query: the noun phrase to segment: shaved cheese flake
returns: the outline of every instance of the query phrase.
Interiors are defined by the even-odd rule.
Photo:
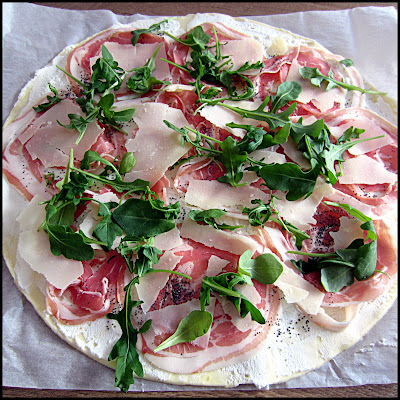
[[[236,206],[252,207],[251,200],[256,199],[260,199],[264,202],[269,201],[269,195],[258,189],[250,186],[236,187],[219,182],[215,180],[211,181],[203,180],[190,180],[188,188],[186,193],[185,200],[188,204],[205,209],[220,208]]]
[[[81,276],[84,272],[82,262],[67,259],[63,256],[54,256],[49,250],[49,239],[47,234],[42,230],[33,229],[21,232],[18,242],[18,251],[21,256],[29,265],[33,270],[44,275],[49,283],[62,290],[71,284],[75,280]]]
[[[193,91],[196,89],[195,86],[180,84],[173,84],[166,86],[164,89],[164,91],[169,92],[174,92],[189,91]]]
[[[227,69],[231,67],[232,70],[236,70],[238,69],[247,62],[250,64],[254,64],[258,61],[262,62],[264,57],[264,46],[258,41],[252,38],[248,37],[238,40],[232,40],[225,44],[220,47],[221,57],[229,56],[233,64],[229,63],[229,64],[223,66],[222,69]],[[242,73],[247,75],[256,74],[259,72],[259,69],[254,69],[252,70],[243,71]],[[227,60],[223,60],[224,63]]]
[[[347,114],[343,115],[343,119],[349,118],[350,121],[335,127],[329,127],[330,131],[335,138],[339,138],[348,128],[352,127],[366,130],[360,135],[360,139],[371,138],[384,135],[384,137],[359,143],[348,149],[348,153],[355,155],[361,155],[378,149],[388,144],[392,144],[393,140],[376,122],[363,115],[358,114],[357,110],[356,110]],[[351,141],[357,140],[359,139],[351,139]]]
[[[154,272],[141,277],[138,284],[135,285],[139,299],[143,301],[141,305],[142,309],[146,314],[152,305],[157,298],[161,289],[165,286],[171,274],[164,272]],[[174,270],[182,258],[182,256],[176,256],[172,251],[166,251],[160,258],[157,264],[152,265],[154,269],[161,269]]]
[[[343,106],[346,99],[346,90],[339,87],[335,87],[326,92],[324,89],[316,90],[316,88],[308,79],[302,78],[299,72],[300,65],[298,63],[296,59],[294,59],[289,70],[287,81],[298,81],[302,87],[302,91],[296,100],[297,101],[306,104],[311,101],[320,111],[324,112],[334,107],[335,103],[338,103]]]
[[[225,124],[232,123],[258,126],[266,124],[264,122],[249,118],[243,118],[237,113],[219,105],[213,106],[204,106],[199,112],[200,115],[216,126],[226,130],[236,136],[242,138],[245,136],[246,130],[239,128],[230,128]],[[254,102],[246,101],[225,101],[224,104],[233,106],[248,110],[255,110],[262,104],[261,100],[255,100]]]
[[[340,222],[340,229],[336,232],[330,232],[330,236],[334,239],[334,250],[340,249],[344,249],[348,247],[354,240],[358,238],[362,238],[364,231],[359,226],[363,223],[358,219],[352,219],[345,216],[339,218]]]
[[[206,276],[212,277],[220,274],[225,266],[229,264],[229,261],[214,255],[211,255],[211,256],[208,261],[208,266],[206,272]]]
[[[76,114],[84,116],[79,106],[69,99],[66,99],[54,105],[33,122],[25,132],[20,135],[22,143],[26,143],[26,148],[33,159],[39,159],[45,167],[50,167],[59,166],[63,167],[67,164],[69,159],[70,149],[73,148],[75,159],[80,160],[83,158],[85,152],[90,149],[104,129],[100,128],[96,122],[92,122],[88,124],[86,131],[78,145],[74,144],[80,135],[78,131],[65,128],[57,123],[57,119],[64,125],[70,124],[67,114]]]
[[[171,230],[160,234],[154,237],[154,247],[155,247],[161,250],[170,250],[183,244],[183,242],[179,234],[179,230],[176,227]]]
[[[324,293],[320,291],[310,283],[306,281],[303,277],[296,273],[284,264],[282,264],[283,268],[283,272],[275,282],[274,284],[282,291],[286,301],[289,303],[296,303],[308,313],[314,315],[319,311],[324,297]]]
[[[310,228],[310,224],[315,224],[316,222],[313,216],[319,203],[320,203],[323,197],[327,197],[333,194],[335,191],[330,184],[326,183],[322,178],[318,178],[313,193],[307,198],[294,201],[288,201],[284,198],[284,194],[277,193],[276,196],[280,199],[275,199],[274,202],[281,217],[302,230],[306,230]]]
[[[261,249],[261,246],[253,239],[247,236],[233,233],[229,231],[217,230],[208,225],[201,225],[191,220],[186,219],[181,226],[181,237],[188,238],[205,245],[205,246],[212,247],[229,252],[233,254],[242,255],[246,250],[250,250],[252,254],[256,251]]]
[[[146,103],[137,106],[133,117],[139,128],[135,138],[126,140],[126,148],[128,152],[133,152],[136,162],[133,170],[123,176],[125,181],[132,181],[136,179],[148,180],[153,185],[163,176],[167,169],[182,157],[192,146],[187,143],[181,146],[181,135],[175,131],[167,127],[163,121],[166,120],[179,128],[189,125],[181,110],[172,108],[165,104],[159,103]]]
[[[339,177],[339,182],[342,184],[351,184],[355,183],[360,184],[368,184],[393,183],[397,182],[397,174],[391,172],[386,170],[383,164],[365,155],[358,155],[360,156],[348,159],[342,164],[343,175]]]
[[[15,219],[19,222],[21,231],[22,230],[37,229],[41,224],[44,220],[46,215],[45,206],[38,203],[45,201],[43,197],[39,195],[35,195],[31,200],[28,205],[24,208],[20,215]]]

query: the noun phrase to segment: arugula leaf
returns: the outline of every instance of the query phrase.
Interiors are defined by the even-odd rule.
[[[120,226],[115,223],[112,219],[112,214],[111,209],[116,207],[119,205],[114,202],[110,202],[106,203],[100,203],[100,206],[98,214],[99,216],[103,216],[103,218],[98,224],[93,231],[93,236],[94,236],[101,241],[106,243],[105,247],[106,251],[110,251],[115,239],[119,236],[123,236],[123,231]]]
[[[271,97],[271,105],[270,112],[275,113],[290,101],[296,100],[302,91],[302,88],[299,82],[293,81],[286,81],[278,86],[276,95]]]
[[[143,276],[149,272],[152,268],[152,264],[157,264],[159,260],[158,256],[162,254],[162,250],[159,249],[153,246],[148,244],[143,244],[145,245],[140,245],[134,248],[138,256],[138,257],[135,263],[135,268],[132,272],[136,273],[139,277]]]
[[[363,89],[361,88],[344,82],[343,77],[341,82],[334,79],[332,70],[329,69],[328,76],[323,75],[317,68],[303,67],[298,70],[300,74],[304,79],[309,79],[312,84],[316,86],[320,87],[322,82],[327,82],[328,84],[325,91],[327,91],[335,87],[340,87],[347,90],[351,91],[352,90],[359,91],[364,94],[365,93],[382,95],[386,95],[386,93]]]
[[[354,275],[353,268],[349,266],[336,265],[334,264],[330,265],[329,262],[321,271],[321,282],[326,291],[336,293],[340,291],[344,287],[349,286],[354,283]]]
[[[347,67],[353,66],[354,64],[352,60],[347,58],[340,61],[340,63],[341,63]]]
[[[167,22],[170,18],[164,20],[154,24],[149,27],[150,28],[139,29],[132,31],[131,32],[132,35],[131,42],[134,47],[136,45],[141,34],[145,33],[149,33],[153,32],[158,31],[161,29],[161,25]]]
[[[236,273],[231,272],[221,274],[215,277],[208,277],[203,278],[200,294],[200,298],[201,310],[204,311],[206,306],[210,304],[210,293],[213,291],[225,297],[234,304],[240,316],[244,318],[249,312],[253,320],[261,324],[265,324],[265,320],[258,308],[251,303],[243,294],[237,291],[233,286],[237,284],[241,285],[249,282],[246,275],[242,276]]]
[[[185,40],[180,39],[166,32],[165,33],[176,41],[180,43],[188,46],[192,48],[196,52],[200,52],[205,50],[206,46],[209,42],[211,38],[210,35],[206,34],[201,26],[197,26],[191,30],[188,34]]]
[[[326,202],[326,204],[342,208],[363,222],[361,228],[367,231],[367,235],[364,241],[362,238],[354,240],[346,249],[339,249],[332,253],[310,253],[291,251],[287,252],[311,257],[308,261],[300,260],[299,261],[291,260],[296,267],[306,274],[319,269],[321,270],[321,282],[326,291],[335,293],[339,291],[344,287],[350,285],[354,282],[354,278],[359,281],[367,279],[373,275],[375,271],[377,259],[377,238],[373,223],[371,219],[358,210],[346,204],[330,202]]]
[[[130,385],[134,383],[134,373],[139,377],[143,377],[143,368],[140,362],[138,353],[136,349],[137,339],[138,334],[147,332],[150,328],[152,320],[146,321],[138,331],[134,328],[131,321],[132,309],[144,302],[131,300],[131,289],[134,284],[139,282],[139,278],[136,277],[124,288],[125,292],[124,308],[117,314],[110,313],[106,314],[106,318],[116,320],[120,325],[122,332],[120,339],[114,345],[108,357],[109,361],[117,359],[115,378],[115,387],[119,387],[122,392],[128,392]]]
[[[126,152],[123,156],[121,161],[120,163],[119,172],[122,176],[123,175],[131,171],[131,169],[135,166],[136,162],[136,160],[133,154],[133,152]]]
[[[130,198],[113,211],[112,219],[124,230],[127,235],[143,238],[148,238],[169,231],[175,227],[175,220],[167,219],[164,212],[159,210],[155,210],[149,201],[134,198]]]
[[[242,173],[241,168],[247,159],[247,153],[241,154],[240,149],[237,145],[237,142],[229,135],[220,145],[222,152],[221,154],[215,157],[215,159],[221,162],[226,168],[226,172],[224,176],[217,178],[218,181],[224,183],[230,183],[233,187],[238,187],[246,185],[247,183],[239,184],[243,176],[243,171]]]
[[[264,166],[256,172],[259,175],[270,189],[275,190],[287,191],[286,199],[290,201],[294,201],[305,196],[308,197],[313,191],[319,172],[319,166],[317,165],[307,172],[302,171],[297,164],[291,163],[278,164],[274,163]]]
[[[47,98],[48,101],[49,102],[40,104],[36,107],[32,107],[36,112],[40,112],[44,110],[61,101],[61,100],[59,97],[57,89],[52,85],[49,83],[48,85],[50,89],[54,94],[54,96],[52,96],[48,95]]]
[[[73,232],[72,228],[61,225],[50,225],[47,222],[44,229],[49,237],[50,249],[53,254],[57,256],[63,255],[67,258],[79,261],[86,260],[91,260],[94,256],[94,249],[88,244],[86,244],[84,239],[81,234]]]
[[[207,311],[192,310],[191,313],[181,320],[175,332],[168,338],[153,350],[156,353],[167,348],[180,343],[186,343],[190,342],[203,335],[207,333],[211,326],[213,319],[212,314]]]
[[[265,204],[259,199],[255,199],[251,200],[251,204],[260,204],[253,208],[245,207],[241,212],[248,215],[249,223],[253,226],[258,226],[263,225],[269,220],[271,216],[273,211],[270,204]]]
[[[162,45],[161,43],[154,52],[152,56],[148,59],[144,66],[139,68],[135,68],[132,70],[136,73],[130,77],[127,82],[127,87],[133,91],[133,92],[142,94],[146,93],[151,90],[154,85],[161,84],[166,84],[168,85],[172,83],[168,81],[163,81],[159,80],[150,74],[155,70],[155,59],[158,52]]]
[[[126,73],[122,68],[118,66],[118,62],[116,62],[111,54],[105,45],[103,43],[102,48],[102,57],[98,58],[92,68],[91,85],[91,89],[93,89],[95,93],[103,93],[111,88],[116,91],[120,88],[124,77]]]
[[[340,137],[335,144],[330,142],[330,132],[327,126],[324,124],[324,128],[319,132],[318,136],[305,134],[301,136],[301,138],[298,143],[298,150],[303,151],[303,155],[312,162],[318,164],[321,168],[320,173],[326,177],[333,186],[338,180],[339,173],[336,172],[335,163],[339,161],[339,165],[344,162],[343,153],[347,150],[359,143],[375,139],[379,137],[368,138],[350,141],[350,139],[357,137],[365,130],[351,127],[346,130]],[[296,135],[296,139],[299,139],[300,135]]]
[[[209,209],[204,211],[198,210],[191,210],[187,215],[194,221],[199,221],[204,222],[209,225],[217,229],[226,229],[232,231],[239,228],[244,227],[244,225],[240,226],[234,225],[236,226],[232,226],[225,224],[217,224],[214,218],[219,218],[226,214],[226,210],[214,209]]]
[[[238,271],[240,275],[247,275],[254,279],[263,284],[272,284],[276,281],[283,271],[282,265],[273,254],[262,254],[253,259],[252,258],[252,254],[250,250],[246,250],[239,258]]]

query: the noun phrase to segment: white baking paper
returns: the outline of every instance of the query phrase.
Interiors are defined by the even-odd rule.
[[[3,259],[3,386],[48,389],[103,390],[120,390],[113,387],[114,371],[96,362],[79,352],[55,335],[36,313],[31,305],[17,289]],[[152,17],[135,14],[131,16],[116,15],[109,11],[81,11],[57,9],[25,3],[3,3],[3,124],[14,104],[21,89],[33,77],[36,70],[44,66],[68,45],[76,43],[116,23],[127,23],[137,20]],[[357,67],[373,86],[397,99],[397,11],[392,7],[364,7],[350,10],[306,12],[280,15],[247,17],[251,19],[285,29],[304,36],[313,38],[333,52],[352,59]],[[397,383],[397,301],[380,322],[363,339],[315,371],[285,383],[272,385],[268,388],[299,388],[349,386],[369,384]],[[138,392],[153,391],[210,390],[219,388],[169,385],[136,379],[130,390]],[[3,222],[16,217],[3,201]],[[257,389],[252,385],[244,385],[236,389]],[[4,200],[8,193],[3,193]]]

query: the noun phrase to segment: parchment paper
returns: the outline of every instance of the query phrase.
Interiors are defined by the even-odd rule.
[[[31,305],[17,289],[3,259],[3,386],[49,389],[102,390],[120,390],[113,387],[114,371],[94,361],[71,347],[55,335],[36,313]],[[138,14],[127,16],[116,15],[109,11],[80,11],[56,9],[25,3],[3,3],[3,124],[11,110],[21,89],[34,76],[34,72],[48,63],[67,45],[74,44],[99,31],[107,28],[116,22],[125,23],[151,17]],[[351,10],[300,13],[280,15],[246,17],[254,20],[290,30],[295,33],[313,38],[332,51],[352,59],[362,74],[376,87],[397,99],[397,11],[392,7],[364,7]],[[268,388],[299,388],[349,386],[369,384],[385,384],[397,382],[397,301],[380,322],[360,341],[317,370],[285,383],[272,385]],[[137,378],[130,391],[155,391],[210,390],[214,388],[186,387],[150,382]],[[244,385],[237,389],[257,389],[251,385]],[[7,210],[3,204],[3,213]]]

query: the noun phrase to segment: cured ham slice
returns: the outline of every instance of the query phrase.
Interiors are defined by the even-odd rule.
[[[9,180],[14,182],[29,201],[36,194],[48,193],[55,194],[51,187],[46,187],[44,180],[45,170],[51,168],[65,168],[69,159],[70,149],[74,148],[74,156],[76,160],[81,160],[85,152],[93,146],[104,131],[96,122],[89,123],[79,145],[74,144],[80,135],[78,131],[65,128],[58,124],[57,119],[66,126],[69,122],[68,114],[84,115],[77,104],[73,100],[65,99],[42,113],[33,115],[29,112],[30,125],[22,131],[18,122],[11,123],[8,127],[8,134],[17,133],[15,141],[8,144],[3,153],[4,169]],[[59,176],[57,180],[63,178]]]
[[[159,79],[163,80],[169,76],[169,71],[168,64],[159,60],[166,57],[164,44],[164,40],[155,34],[144,34],[140,36],[137,44],[134,47],[131,42],[132,35],[130,29],[110,29],[92,37],[92,38],[74,49],[69,55],[67,61],[66,69],[71,75],[84,82],[89,80],[92,72],[91,67],[101,54],[101,47],[104,44],[122,68],[126,70],[142,67],[152,55],[160,43],[162,46],[156,57],[156,69],[153,74]],[[119,94],[126,93],[128,89],[125,82],[118,91]],[[79,93],[79,86],[71,79],[71,83],[77,95]]]
[[[80,324],[87,321],[92,321],[104,316],[115,309],[119,310],[123,305],[125,293],[124,290],[124,283],[126,267],[125,262],[121,256],[113,251],[108,254],[107,259],[101,259],[95,258],[88,262],[83,262],[84,271],[77,279],[68,286],[62,290],[59,289],[49,283],[47,287],[47,311],[61,322],[72,325]]]
[[[153,364],[167,371],[178,373],[190,373],[211,370],[227,365],[249,355],[259,351],[262,342],[268,333],[270,324],[275,320],[279,305],[279,297],[272,285],[264,285],[254,282],[254,287],[248,288],[238,287],[261,311],[268,323],[263,325],[239,317],[236,309],[232,309],[218,294],[211,296],[211,303],[205,309],[213,314],[213,323],[210,330],[205,337],[201,337],[192,342],[178,344],[157,353],[152,352],[155,348],[174,332],[181,319],[188,315],[191,311],[200,309],[199,297],[201,280],[204,276],[218,274],[222,272],[234,271],[237,267],[238,256],[223,250],[219,250],[191,240],[186,240],[185,245],[172,250],[176,255],[182,257],[175,270],[181,272],[190,264],[192,280],[185,283],[183,278],[171,275],[170,281],[159,294],[159,298],[148,312],[143,315],[134,315],[134,319],[142,324],[143,320],[152,319],[152,324],[149,331],[141,335],[138,345],[143,355]]]

